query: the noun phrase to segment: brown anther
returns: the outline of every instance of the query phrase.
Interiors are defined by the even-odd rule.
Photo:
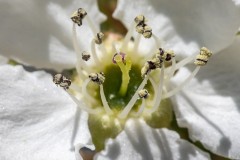
[[[97,34],[95,38],[95,43],[97,44],[101,44],[103,40],[104,34],[101,32],[97,33]]]
[[[149,96],[149,92],[145,89],[143,89],[139,91],[138,94],[139,98],[144,98],[145,99]]]
[[[103,84],[105,80],[105,76],[103,72],[99,72],[101,73],[91,73],[89,76],[89,77],[91,80],[92,81],[98,84],[98,85],[102,85]]]
[[[82,54],[82,58],[84,61],[88,61],[90,58],[91,57],[90,54],[84,51]]]
[[[71,84],[71,80],[66,78],[66,77],[61,74],[57,74],[53,77],[53,81],[56,85],[61,87],[65,89],[65,90],[69,89],[69,87]]]

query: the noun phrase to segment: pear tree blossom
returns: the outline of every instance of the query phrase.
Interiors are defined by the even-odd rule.
[[[44,71],[29,72],[20,66],[0,65],[1,80],[0,109],[0,159],[82,159],[81,154],[83,147],[90,146],[95,159],[160,159],[210,159],[209,154],[203,151],[189,142],[180,138],[177,132],[169,129],[173,118],[173,110],[179,125],[188,129],[190,140],[199,141],[210,151],[225,157],[236,159],[240,157],[238,150],[240,144],[237,140],[237,134],[240,129],[238,123],[239,111],[238,106],[239,102],[237,97],[240,87],[237,81],[239,77],[237,66],[238,62],[239,38],[235,36],[240,25],[238,5],[232,1],[204,1],[191,0],[180,2],[176,0],[171,2],[164,0],[159,1],[151,0],[131,1],[119,0],[117,7],[113,15],[125,24],[128,29],[126,36],[119,40],[107,38],[100,30],[99,25],[105,18],[97,9],[96,0],[78,2],[74,0],[70,2],[61,1],[57,2],[50,1],[36,2],[28,1],[24,4],[17,1],[9,2],[1,2],[1,18],[5,22],[0,31],[6,38],[1,38],[0,50],[3,55],[28,65],[34,65],[39,68],[50,68],[60,71],[64,68],[75,66],[77,74],[73,80],[62,74],[58,74],[53,77]],[[15,20],[14,15],[22,17]],[[14,8],[20,5],[19,9]]]

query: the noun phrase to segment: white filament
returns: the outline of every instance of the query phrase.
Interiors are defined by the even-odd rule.
[[[143,97],[142,100],[142,102],[140,107],[138,111],[138,112],[132,114],[137,117],[141,116],[142,112],[143,113],[145,107],[146,109],[146,101]]]
[[[82,88],[74,83],[72,82],[69,88],[70,89],[81,93],[82,92]]]
[[[133,96],[127,105],[124,109],[118,116],[118,117],[122,119],[126,118],[132,108],[139,97],[138,94],[139,91],[143,89],[146,84],[148,79],[148,75],[147,75],[142,82]]]
[[[82,93],[86,99],[92,103],[96,103],[96,101],[88,92],[87,86],[88,84],[91,80],[89,79],[87,79],[83,82],[82,87]]]
[[[150,83],[152,84],[154,91],[154,95],[153,102],[155,102],[157,98],[157,94],[156,94],[158,90],[158,87],[156,83],[153,79],[154,78],[149,77]],[[152,105],[153,105],[153,104],[152,103]]]
[[[157,48],[160,48],[162,45],[161,40],[156,36],[154,35],[156,34],[152,34],[152,36],[155,42]]]
[[[165,81],[165,88],[168,89],[168,87],[170,80],[173,76],[176,70],[176,61],[175,57],[172,57],[172,65],[171,65],[169,73],[166,75],[168,75]]]
[[[138,53],[138,50],[141,38],[141,34],[137,34],[137,36],[135,40],[134,47],[134,52]]]
[[[100,94],[103,105],[104,108],[107,114],[109,115],[113,114],[113,113],[109,106],[104,93],[103,86],[104,85],[100,85]]]
[[[196,58],[196,55],[192,55],[188,57],[187,57],[176,64],[175,70],[177,70],[182,67],[191,62]]]
[[[78,42],[76,30],[76,25],[74,22],[73,25],[72,30],[73,34],[72,38],[74,49],[77,55],[77,61],[76,68],[79,75],[81,79],[85,79],[86,77],[82,71],[84,66],[82,65],[84,64],[82,59],[81,57],[81,53],[80,49],[78,45]]]
[[[89,26],[92,31],[94,35],[97,35],[98,31],[97,29],[87,14],[86,17],[85,17]]]
[[[91,48],[92,56],[95,62],[96,66],[99,66],[101,64],[97,55],[96,50],[95,44],[96,45],[94,38],[91,42]]]
[[[155,112],[159,106],[162,98],[163,89],[164,79],[164,64],[161,69],[160,79],[159,82],[160,80],[158,87],[156,97],[157,97],[155,102],[153,106],[149,111],[151,113]]]
[[[102,112],[102,111],[101,107],[96,107],[96,109],[93,109],[88,107],[84,104],[82,100],[78,100],[77,98],[72,95],[70,94],[72,93],[67,92],[72,99],[78,106],[79,107],[83,110],[84,110],[89,113],[92,114],[98,114]]]
[[[88,24],[94,35],[96,36],[99,31],[98,30],[95,26],[93,22],[89,17],[87,14],[86,19]],[[103,44],[103,43],[98,46],[100,46],[100,50],[103,55],[106,53],[107,53],[105,46]]]
[[[122,50],[126,52],[126,48],[128,47],[129,41],[130,41],[132,36],[133,36],[133,32],[135,28],[135,23],[134,21],[131,25],[131,26],[126,35],[123,42],[121,49]]]
[[[190,74],[188,78],[184,80],[181,84],[172,90],[163,95],[164,100],[166,98],[168,98],[174,95],[179,91],[187,84],[192,80],[195,75],[196,75],[200,68],[200,66],[197,66],[194,71]]]

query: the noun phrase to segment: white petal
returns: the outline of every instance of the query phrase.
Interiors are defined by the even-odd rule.
[[[114,13],[115,17],[120,20],[129,28],[135,17],[140,14],[145,15],[148,20],[147,22],[153,29],[153,33],[157,35],[160,38],[167,42],[167,46],[175,51],[178,56],[189,55],[198,51],[200,47],[204,46],[216,52],[228,46],[232,43],[234,35],[235,35],[240,25],[240,21],[239,17],[240,13],[238,8],[234,5],[233,1],[220,0],[216,1],[202,0],[174,0],[170,2],[167,0],[143,0],[139,1],[127,0],[119,0],[118,3],[117,8]]]
[[[153,129],[148,126],[143,120],[134,120],[132,119],[127,122],[124,130],[118,135],[116,139],[107,140],[109,141],[106,144],[106,150],[101,152],[95,156],[95,159],[122,160],[147,160],[172,159],[170,160],[183,159],[200,160],[209,159],[209,155],[199,149],[198,149],[188,142],[184,140],[180,139],[179,135],[175,132],[171,131],[167,129]]]
[[[76,107],[74,103],[67,95],[63,89],[57,87],[52,81],[52,76],[44,72],[35,72],[31,73],[24,71],[22,67],[18,66],[14,67],[8,65],[0,66],[0,88],[1,92],[0,97],[0,154],[0,159],[5,160],[9,159],[14,160],[41,160],[45,159],[54,160],[71,160],[75,159],[75,155],[74,150],[71,149],[75,143],[81,143],[85,144],[89,142],[90,134],[87,125],[87,121],[88,115],[83,111],[78,114],[79,119],[75,119]],[[79,123],[75,123],[75,129],[73,129],[74,121],[80,119]]]
[[[76,56],[74,52],[71,38],[72,34],[71,30],[72,28],[72,22],[70,18],[71,13],[80,7],[85,8],[91,18],[93,18],[95,26],[99,27],[100,22],[104,21],[104,16],[100,13],[97,7],[97,0],[84,0],[80,1],[76,0],[66,1],[61,0],[57,1],[50,0],[38,1],[27,0],[23,3],[18,0],[7,1],[1,0],[0,3],[0,17],[1,21],[0,34],[1,34],[0,41],[0,51],[6,56],[27,64],[33,65],[37,67],[41,67],[52,68],[58,70],[65,68],[69,68],[75,66]],[[81,40],[82,45],[90,41],[91,36],[89,36],[90,30],[85,28],[85,32],[81,32]]]
[[[240,130],[240,83],[239,84],[240,74],[239,66],[240,59],[239,55],[240,47],[240,38],[238,38],[233,45],[223,51],[216,56],[213,56],[209,61],[207,66],[203,66],[196,78],[187,85],[181,93],[177,94],[175,104],[175,110],[177,113],[177,119],[180,126],[189,128],[190,138],[195,141],[199,140],[206,148],[215,153],[231,158],[236,159],[240,159],[240,154],[239,150],[240,146],[239,136]],[[175,80],[176,85],[181,79],[184,79],[189,74],[189,70],[181,68]]]

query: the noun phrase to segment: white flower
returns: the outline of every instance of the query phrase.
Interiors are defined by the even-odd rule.
[[[80,159],[79,150],[83,144],[91,144],[90,128],[92,139],[98,150],[106,138],[117,137],[106,142],[106,152],[99,153],[95,158],[122,159],[158,159],[159,157],[177,159],[209,159],[209,155],[186,141],[180,139],[176,133],[167,129],[152,129],[148,125],[156,127],[167,127],[171,120],[171,107],[166,100],[159,106],[162,97],[168,97],[176,93],[178,89],[169,90],[167,83],[173,75],[175,69],[182,65],[174,65],[176,59],[171,56],[172,65],[165,70],[161,61],[158,67],[161,68],[161,74],[157,71],[147,68],[146,63],[142,70],[143,80],[138,77],[140,69],[134,69],[135,65],[143,65],[146,59],[151,59],[152,56],[142,57],[143,53],[151,53],[161,46],[174,49],[177,61],[189,54],[195,54],[203,45],[216,51],[223,49],[231,43],[239,25],[239,21],[236,16],[239,12],[231,1],[221,1],[217,2],[197,1],[182,2],[175,7],[172,3],[164,2],[150,1],[150,4],[145,1],[136,2],[119,1],[115,15],[123,20],[130,31],[122,45],[117,43],[113,48],[104,49],[99,35],[97,39],[98,47],[93,40],[99,30],[96,26],[101,19],[96,9],[93,6],[94,14],[90,13],[84,18],[80,16],[79,20],[84,23],[77,31],[80,35],[77,39],[75,25],[73,27],[73,40],[75,49],[77,53],[77,61],[76,65],[79,76],[84,81],[80,83],[81,88],[74,82],[70,87],[69,94],[78,105],[77,109],[65,91],[53,85],[50,76],[43,72],[28,73],[20,67],[11,67],[7,65],[0,67],[1,79],[0,89],[4,92],[0,94],[1,102],[0,125],[1,159],[53,159],[75,159],[70,149],[73,144],[80,143],[76,147],[75,151],[77,158]],[[174,109],[180,125],[189,128],[191,139],[202,141],[205,147],[216,153],[233,158],[239,158],[237,150],[239,146],[235,135],[239,130],[238,125],[233,123],[225,128],[226,125],[233,116],[237,117],[238,113],[236,109],[237,102],[229,101],[231,111],[220,125],[216,124],[223,115],[223,109],[216,106],[214,100],[207,96],[201,97],[204,92],[214,94],[217,99],[219,95],[208,82],[215,78],[222,84],[222,79],[215,76],[210,78],[202,76],[206,79],[208,90],[203,89],[199,83],[183,90],[181,94],[172,99],[175,104]],[[74,64],[73,57],[63,62],[63,56],[59,62],[52,59],[57,57],[54,53],[62,54],[67,51],[71,52],[69,41],[61,38],[65,34],[56,34],[57,38],[43,32],[42,37],[49,39],[48,43],[41,41],[44,50],[28,37],[22,40],[22,44],[26,43],[27,47],[8,47],[5,39],[2,47],[5,54],[11,53],[13,57],[29,64],[34,64],[38,67],[53,67],[61,71],[58,64]],[[38,2],[41,4],[35,4],[29,1],[29,8],[40,5],[36,10],[43,14],[42,9],[49,11],[47,15],[52,16],[52,20],[47,22],[56,22],[53,29],[57,27],[67,31],[69,26],[63,8],[73,9],[60,0],[60,5],[52,2]],[[134,92],[130,94],[130,103],[120,102],[118,98],[114,101],[114,97],[119,97],[116,93],[108,94],[116,87],[118,74],[115,73],[119,66],[123,72],[122,82],[127,81],[129,68],[136,76],[131,75],[130,79],[138,78],[130,85],[121,85],[119,93],[124,95],[126,90],[129,91],[132,87]],[[149,25],[153,30],[144,28],[144,32],[148,31],[153,38],[146,40],[135,34],[133,22],[134,16],[144,14],[149,19],[138,24],[142,26]],[[141,100],[142,104],[137,104],[138,109],[131,109],[138,97],[136,89],[140,83],[142,89],[149,78],[151,83],[149,98]],[[38,54],[44,51],[51,58],[31,58],[16,55],[18,52],[35,53],[33,45],[39,47]],[[181,68],[175,77],[172,86],[179,86],[179,79],[186,79],[187,69]],[[90,65],[82,60],[82,51],[91,51]],[[198,86],[198,95],[203,99],[195,99],[193,91],[188,90]],[[80,5],[91,11],[92,4],[87,1]],[[29,14],[20,9],[15,11],[24,14],[24,20],[29,21]],[[179,63],[184,65],[193,60],[193,55]],[[223,61],[223,64],[229,64],[229,69],[234,70],[235,63]],[[5,18],[15,12],[5,12],[7,8],[2,7]],[[199,102],[204,103],[204,107],[196,105],[196,109],[191,103]],[[21,3],[15,3],[0,2],[11,7]],[[128,117],[138,116],[138,120],[129,120],[124,124]],[[59,85],[67,89],[69,83],[60,82]],[[9,41],[14,41],[21,37],[15,36],[14,39],[9,35]],[[218,17],[225,9],[229,14]],[[187,14],[188,6],[192,10],[189,18]],[[211,132],[202,132],[206,125]],[[158,37],[162,38],[168,44],[162,44]],[[98,72],[90,75],[90,79],[84,76],[92,72]],[[135,42],[129,41],[132,34],[135,38]],[[44,24],[44,28],[52,34],[51,30]],[[214,65],[213,70],[224,69]],[[105,77],[100,73],[101,69],[105,71]],[[231,97],[235,96],[240,90],[236,90]],[[113,72],[108,70],[108,66],[113,67]],[[216,137],[210,137],[209,133],[214,133]],[[237,53],[234,47],[230,53]],[[115,69],[112,59],[117,62]],[[213,120],[208,119],[214,112]],[[119,106],[124,109],[113,109]],[[239,71],[227,73],[231,75]],[[168,58],[159,57],[164,61]],[[155,114],[154,116],[150,114],[153,110]],[[165,79],[163,72],[168,75]],[[98,84],[91,84],[90,80]],[[89,117],[85,111],[91,113]],[[45,21],[44,17],[38,20]],[[224,73],[228,70],[219,70]],[[206,109],[205,105],[212,108]],[[159,122],[153,117],[158,117]],[[221,29],[217,28],[221,23]],[[59,49],[61,45],[66,47]],[[200,67],[196,67],[196,73]],[[198,80],[194,79],[193,84]],[[203,49],[204,54],[207,49]],[[154,58],[151,62],[156,62]],[[197,108],[201,108],[201,113]],[[212,111],[210,115],[207,111]],[[221,140],[220,144],[216,143]],[[143,120],[147,122],[147,126]]]

